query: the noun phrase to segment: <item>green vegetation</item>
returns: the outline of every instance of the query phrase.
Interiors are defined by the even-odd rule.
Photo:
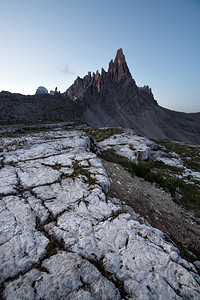
[[[37,125],[44,124],[44,125],[47,124],[47,125],[52,124],[63,123],[60,121],[39,121],[37,122],[27,122],[22,124],[22,125],[27,126]]]
[[[14,138],[17,137],[23,136],[29,134],[34,134],[42,132],[48,132],[53,130],[50,128],[42,127],[38,128],[32,127],[33,128],[29,127],[31,128],[16,129],[13,133],[6,133],[6,137]]]
[[[143,161],[139,159],[138,163],[131,161],[126,158],[119,155],[112,149],[109,149],[101,152],[100,157],[108,161],[119,163],[122,166],[132,174],[145,179],[147,181],[156,183],[166,191],[170,192],[175,202],[181,205],[187,209],[195,210],[196,214],[200,216],[198,213],[200,209],[200,192],[197,187],[197,186],[190,184],[185,183],[182,179],[170,175],[163,170],[162,169],[158,169],[158,165],[155,164],[155,162],[149,162]]]
[[[157,143],[165,147],[167,153],[172,152],[176,152],[181,158],[184,164],[184,166],[194,171],[199,171],[200,169],[200,146],[196,145],[191,145],[179,142],[172,141],[168,140],[153,140]]]
[[[122,214],[127,213],[128,213],[128,210],[124,209],[120,209],[118,210],[113,214],[113,218],[115,218]]]
[[[82,175],[86,177],[87,177],[86,183],[90,184],[88,185],[92,185],[96,184],[96,179],[92,177],[91,178],[91,174],[87,167],[80,166],[78,161],[74,161],[73,164],[73,170],[74,168],[72,175],[69,176],[72,177],[74,179],[79,175],[81,174]]]
[[[18,133],[23,134],[36,133],[45,132],[52,131],[52,128],[40,127],[39,128],[37,127],[33,128],[35,127],[29,127],[31,128],[25,128],[20,130],[22,131]]]
[[[108,138],[116,134],[120,134],[124,133],[124,129],[120,128],[96,128],[92,127],[90,128],[86,128],[82,130],[91,138],[97,142],[103,141],[103,140]]]
[[[96,179],[91,176],[92,175],[88,168],[89,167],[79,165],[79,161],[75,160],[73,163],[73,173],[70,175],[62,175],[62,177],[70,177],[74,179],[79,175],[83,175],[83,176],[87,177],[86,183],[89,183],[87,184],[92,185],[96,184]],[[53,165],[48,164],[44,163],[41,164],[48,167],[49,167],[55,170],[59,170],[64,167],[69,167],[71,166],[59,164],[57,163]]]
[[[61,243],[55,238],[51,238],[49,242],[45,248],[45,257],[44,255],[43,260],[50,258],[52,256],[57,254],[58,253],[58,249],[62,249],[63,248]],[[32,267],[33,268],[39,270],[39,271],[49,273],[49,271],[43,266],[42,265],[42,261],[38,262],[40,263],[34,263]]]
[[[57,250],[59,249],[59,245],[56,243],[58,242],[53,239],[51,239],[45,248],[46,254],[45,253],[45,258],[48,258],[56,254],[57,254]]]
[[[132,144],[129,144],[129,148],[133,151],[136,150]]]
[[[112,282],[119,291],[122,300],[123,299],[128,299],[128,295],[125,290],[124,287],[124,281],[121,280],[116,278],[112,273],[107,271],[104,267],[104,265],[103,260],[100,260],[88,259],[91,264],[95,266],[102,275],[102,276],[107,278],[110,282]]]
[[[182,172],[183,174],[184,168],[182,168],[174,166],[167,165],[164,163],[160,161],[154,161],[151,163],[153,167],[159,169],[164,170],[171,173],[180,174],[181,176]]]
[[[59,170],[63,167],[67,167],[69,166],[65,166],[57,163],[52,165],[45,163],[40,163],[43,165],[51,168],[55,170]]]
[[[4,166],[4,163],[1,159],[0,162],[0,168]]]

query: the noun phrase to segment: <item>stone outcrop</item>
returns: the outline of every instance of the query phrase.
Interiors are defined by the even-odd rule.
[[[126,299],[198,299],[200,291],[199,287],[200,279],[194,266],[180,257],[179,250],[172,244],[166,241],[164,234],[159,230],[152,227],[129,207],[124,202],[106,196],[110,185],[109,179],[101,162],[94,153],[90,151],[90,140],[84,132],[76,130],[67,130],[55,130],[4,138],[1,139],[0,166],[0,184],[1,206],[0,213],[1,229],[0,252],[1,298],[7,299]],[[143,139],[143,150],[145,143]]]
[[[116,134],[98,143],[98,145],[103,151],[106,150],[110,149],[114,150],[117,154],[127,158],[132,161],[133,161],[137,162],[139,158],[143,160],[149,160],[152,155],[154,149],[156,149],[156,144],[147,138],[136,135],[131,129],[125,131],[123,134]]]
[[[139,159],[145,160],[149,160],[157,162],[160,162],[168,168],[175,167],[176,173],[172,173],[174,177],[181,178],[187,183],[192,185],[196,183],[199,188],[200,186],[200,173],[197,166],[195,170],[188,168],[182,160],[180,155],[173,151],[168,152],[166,148],[155,143],[151,140],[145,137],[139,136],[130,129],[126,129],[123,134],[116,134],[109,137],[98,143],[98,147],[103,151],[111,149],[117,154],[137,163]],[[181,145],[183,146],[184,160],[187,152],[191,153],[191,148],[193,148],[196,155],[193,159],[196,159],[197,164],[199,160],[199,150],[200,146],[188,145],[180,142],[174,141],[174,144]],[[186,159],[192,160],[191,155]]]

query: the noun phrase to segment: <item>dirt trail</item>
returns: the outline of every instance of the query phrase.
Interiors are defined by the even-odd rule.
[[[153,226],[161,230],[169,236],[176,244],[180,250],[183,256],[191,261],[200,260],[200,220],[194,217],[192,213],[187,211],[175,203],[173,201],[170,194],[167,193],[160,188],[136,176],[132,177],[131,174],[118,164],[102,160],[104,166],[111,180],[111,187],[108,196],[119,198],[119,199],[124,201],[133,208],[135,212],[139,214]]]

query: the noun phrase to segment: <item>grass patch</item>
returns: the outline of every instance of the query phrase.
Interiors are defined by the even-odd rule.
[[[127,299],[128,295],[125,290],[124,287],[124,283],[123,281],[119,279],[110,272],[107,271],[104,267],[103,260],[98,260],[100,261],[89,259],[88,261],[98,269],[98,270],[102,275],[104,277],[115,285],[115,286],[119,291],[122,300],[123,299]]]
[[[60,121],[40,121],[36,122],[29,122],[23,123],[24,126],[28,126],[41,125],[39,124],[43,125],[48,124],[46,125],[53,124],[58,124],[63,122]]]
[[[35,134],[33,133],[48,132],[53,130],[51,128],[41,127],[39,128],[25,128],[21,130],[21,134],[27,134],[31,133]]]
[[[129,148],[134,151],[135,150],[136,150],[132,144],[129,144]]]
[[[153,167],[164,170],[169,171],[173,172],[171,173],[181,174],[183,173],[184,169],[185,168],[173,166],[167,165],[161,161],[153,161],[152,164]]]
[[[42,132],[48,132],[53,130],[50,128],[41,127],[39,128],[29,128],[17,129],[13,132],[11,133],[7,133],[5,134],[7,138],[8,137],[12,138],[19,137],[25,135],[32,134],[36,134]]]
[[[131,161],[126,158],[119,155],[112,149],[109,149],[101,152],[100,157],[108,161],[118,163],[122,166],[132,174],[144,179],[149,182],[153,183],[155,182],[167,192],[170,192],[175,202],[181,205],[189,210],[194,210],[198,216],[200,208],[200,192],[195,185],[185,183],[183,180],[176,177],[168,174],[162,170],[158,170],[155,166],[155,162],[149,162],[143,161],[139,159],[138,163]]]
[[[96,128],[92,127],[94,128],[86,128],[82,130],[91,138],[97,142],[100,142],[116,134],[120,134],[124,133],[124,129],[120,128]]]
[[[92,185],[96,184],[96,179],[92,177],[91,178],[91,173],[88,169],[87,167],[84,167],[78,164],[80,163],[78,161],[74,161],[73,164],[73,169],[74,169],[72,174],[69,176],[72,177],[74,179],[79,175],[81,174],[82,175],[86,177],[87,177],[86,183],[90,184],[88,185]]]
[[[198,162],[198,160],[190,159],[192,160],[183,159],[184,163],[184,164],[187,168],[192,170],[198,172],[200,171],[200,158]]]
[[[184,166],[194,171],[197,171],[197,173],[200,169],[200,147],[198,146],[180,143],[181,142],[176,142],[168,140],[153,140],[157,143],[165,147],[167,153],[174,152],[178,154],[181,158],[184,163]],[[188,159],[189,156],[192,159]]]
[[[57,163],[53,165],[48,164],[44,163],[40,163],[43,165],[51,168],[55,170],[59,170],[64,167],[68,167],[69,166],[64,166],[60,164]]]
[[[79,129],[82,130],[82,128],[83,124],[76,122],[72,123],[70,123],[63,127],[63,129],[67,131],[70,130],[75,130]]]
[[[0,160],[0,168],[3,168],[4,167],[4,163],[3,160]]]
[[[48,258],[56,254],[57,254],[59,247],[59,245],[57,245],[57,240],[56,242],[53,238],[52,241],[51,239],[45,248],[46,254],[45,253],[45,258]]]
[[[122,214],[128,213],[128,210],[124,209],[121,209],[117,210],[115,213],[114,211],[113,217],[115,218]]]

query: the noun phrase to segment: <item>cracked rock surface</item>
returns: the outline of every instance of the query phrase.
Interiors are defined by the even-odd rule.
[[[155,143],[150,140],[151,139],[134,134],[133,130],[127,128],[123,134],[116,134],[98,143],[98,146],[103,150],[114,149],[116,153],[129,159],[136,161],[140,158],[144,160],[150,159],[149,158],[152,152],[156,147]]]
[[[1,138],[0,167],[0,264],[1,298],[6,299],[145,299],[198,299],[200,295],[200,279],[194,266],[180,257],[179,250],[173,245],[165,240],[164,234],[159,230],[152,227],[129,207],[123,202],[115,198],[106,197],[110,184],[107,174],[101,162],[94,153],[90,152],[90,140],[82,131],[55,130],[16,137]]]

